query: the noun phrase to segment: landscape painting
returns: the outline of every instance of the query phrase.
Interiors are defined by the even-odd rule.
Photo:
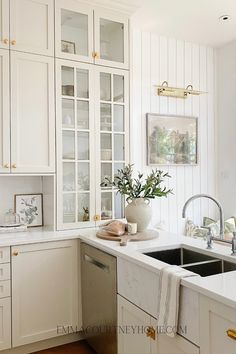
[[[163,115],[148,113],[147,116],[147,159],[148,165],[196,165],[198,162],[197,139],[198,141],[198,121],[196,117]]]

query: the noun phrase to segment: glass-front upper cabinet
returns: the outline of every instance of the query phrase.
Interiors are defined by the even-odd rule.
[[[56,56],[62,58],[92,63],[94,61],[93,54],[93,9],[90,7],[80,3],[75,0],[57,0],[56,3],[55,30],[56,42]]]
[[[94,56],[96,64],[119,68],[128,69],[129,65],[128,45],[129,33],[129,25],[128,18],[121,14],[103,10],[95,9],[94,14],[94,24],[95,46]]]
[[[10,42],[9,33],[9,0],[0,0],[0,48],[3,48],[8,49],[9,47]]]
[[[108,184],[104,187],[99,186],[101,182],[105,181],[106,178],[113,180],[118,170],[123,168],[129,160],[128,138],[129,126],[129,105],[128,82],[128,74],[126,71],[106,68],[102,69],[98,67],[96,69],[95,87],[95,113],[96,139],[98,147],[99,155],[96,160],[97,163],[96,170],[99,176],[96,180],[96,189],[97,193],[96,202],[96,212],[100,217],[101,221],[112,219],[114,218],[119,219],[124,218],[124,211],[125,201],[113,186]]]
[[[58,213],[58,229],[64,229],[80,227],[95,226],[95,180],[94,171],[95,157],[94,134],[94,99],[93,68],[89,64],[70,62],[72,61],[57,60],[57,158]]]

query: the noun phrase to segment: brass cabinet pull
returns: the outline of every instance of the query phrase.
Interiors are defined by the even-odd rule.
[[[100,221],[101,220],[101,216],[98,214],[94,216],[94,221]]]
[[[7,169],[9,168],[9,164],[4,164],[4,168],[8,168]]]
[[[151,326],[150,325],[147,329],[146,334],[147,337],[149,337],[154,340],[156,339],[156,333],[155,329]]]
[[[228,337],[234,340],[236,340],[236,330],[232,329],[228,329],[226,332]]]
[[[16,164],[12,164],[12,168],[16,169],[15,168],[17,167]]]
[[[11,43],[12,45],[16,45],[16,40],[12,40]]]
[[[4,44],[8,44],[9,42],[9,41],[6,37],[3,41]]]
[[[99,59],[99,53],[97,52],[93,52],[92,54],[93,58]]]
[[[19,252],[17,251],[13,251],[13,256],[18,256]]]

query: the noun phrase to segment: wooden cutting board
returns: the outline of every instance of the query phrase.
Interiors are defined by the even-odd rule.
[[[121,236],[115,236],[109,235],[106,231],[100,230],[99,230],[96,235],[99,238],[107,240],[116,241],[120,242],[120,245],[124,246],[126,245],[128,241],[144,241],[154,239],[158,237],[159,235],[159,233],[157,231],[153,230],[146,230],[142,232],[138,232],[134,235],[125,234]]]

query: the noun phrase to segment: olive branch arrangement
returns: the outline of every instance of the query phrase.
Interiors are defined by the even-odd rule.
[[[114,182],[109,177],[105,176],[103,182],[101,183],[101,187],[108,187],[112,186],[116,188],[118,192],[122,195],[126,195],[127,199],[140,198],[153,199],[157,197],[167,197],[168,194],[173,193],[171,189],[167,189],[166,187],[162,185],[166,178],[170,178],[171,176],[163,171],[157,169],[153,169],[150,174],[145,177],[144,178],[144,174],[139,172],[137,178],[132,178],[133,170],[133,165],[129,164],[123,168],[125,169],[118,169],[118,170],[114,177]]]

